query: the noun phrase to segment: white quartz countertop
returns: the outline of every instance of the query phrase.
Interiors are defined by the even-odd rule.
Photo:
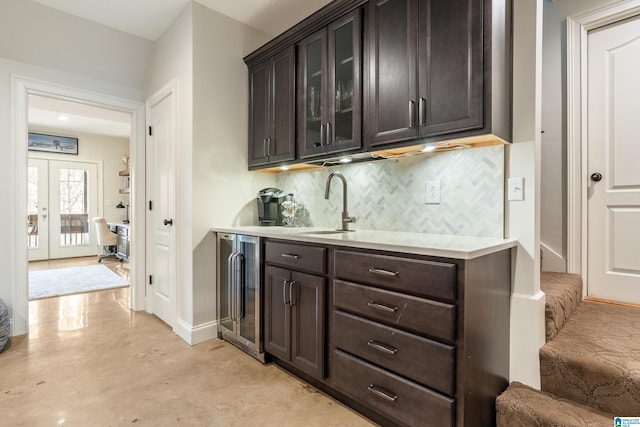
[[[462,259],[471,259],[517,246],[517,240],[493,238],[405,232],[382,231],[374,230],[359,230],[348,232],[332,234],[318,234],[331,229],[308,227],[271,227],[249,226],[212,227],[213,232],[231,233],[270,238],[286,239],[287,240],[377,250]]]

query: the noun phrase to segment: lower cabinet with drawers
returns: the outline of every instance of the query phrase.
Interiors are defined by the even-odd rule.
[[[511,285],[511,250],[503,250],[471,259],[451,259],[342,247],[303,245],[297,243],[267,240],[265,250],[265,318],[266,351],[319,381],[312,383],[384,425],[423,426],[495,426],[495,399],[508,385],[509,363],[509,312]]]

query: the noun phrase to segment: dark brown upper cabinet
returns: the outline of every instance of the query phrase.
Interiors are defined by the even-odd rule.
[[[311,35],[298,43],[298,83],[297,106],[298,130],[297,137],[299,158],[303,159],[321,155],[337,153],[362,148],[361,136],[362,88],[361,80],[362,68],[362,10],[358,8],[335,22]]]
[[[281,162],[295,160],[295,51],[293,46],[249,68],[250,91],[249,154],[248,164],[250,168],[263,167]]]
[[[369,59],[367,113],[364,126],[367,131],[367,147],[398,145],[420,138],[434,141],[496,132],[502,137],[508,138],[510,134],[510,119],[499,122],[510,109],[510,64],[510,55],[504,55],[511,43],[504,36],[505,17],[508,13],[502,1],[482,0],[371,0],[368,6],[367,13]],[[492,105],[492,82],[499,79],[501,85],[493,99],[496,105]],[[503,26],[496,26],[497,33],[492,35],[493,18]],[[492,117],[492,108],[499,108],[501,117]],[[506,105],[497,104],[507,101]]]

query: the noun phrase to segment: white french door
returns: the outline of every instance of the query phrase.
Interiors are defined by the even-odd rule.
[[[98,214],[98,168],[96,163],[34,159],[29,159],[28,208],[28,233],[29,261],[96,255],[97,251],[95,232],[91,219]]]

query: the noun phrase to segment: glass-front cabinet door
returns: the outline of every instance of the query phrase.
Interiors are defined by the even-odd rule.
[[[298,141],[300,158],[307,158],[328,153],[335,153],[361,147],[361,79],[362,67],[361,8],[357,10],[305,39],[298,44],[299,65],[298,78]]]

